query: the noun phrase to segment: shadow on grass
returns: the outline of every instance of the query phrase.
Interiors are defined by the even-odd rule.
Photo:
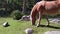
[[[60,29],[60,27],[53,26],[49,25],[50,26],[42,25],[38,26],[41,27],[45,27],[57,29]]]
[[[3,25],[3,23],[0,24],[1,25],[2,25],[4,27],[9,27],[11,25],[8,24],[4,26]]]
[[[3,26],[5,27],[9,27],[11,25],[5,25],[7,26]]]

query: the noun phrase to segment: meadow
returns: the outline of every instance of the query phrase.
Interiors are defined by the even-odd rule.
[[[26,21],[14,20],[11,18],[6,18],[0,17],[0,34],[27,34],[23,31],[27,28],[32,28],[34,30],[33,34],[44,34],[44,32],[54,30],[60,30],[60,24],[57,24],[51,23],[49,27],[47,27],[45,26],[47,22],[44,18],[43,20],[42,18],[41,25],[40,27],[33,26],[31,25],[31,21]],[[5,22],[8,22],[10,26],[6,27],[4,27],[1,25]],[[38,23],[37,21],[36,23]]]

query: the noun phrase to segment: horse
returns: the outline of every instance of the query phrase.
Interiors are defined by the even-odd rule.
[[[38,28],[40,25],[41,19],[43,14],[44,16],[45,14],[47,22],[47,26],[49,26],[50,23],[48,19],[48,15],[55,15],[60,14],[60,10],[59,12],[60,6],[60,0],[56,0],[54,1],[41,1],[36,3],[33,7],[30,14],[30,19],[32,23],[32,25],[35,25],[36,19],[36,15],[39,14],[39,20],[38,18],[39,22],[37,25]]]

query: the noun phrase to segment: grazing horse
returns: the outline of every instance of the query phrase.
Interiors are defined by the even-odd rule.
[[[47,24],[48,27],[49,25],[50,24],[48,19],[48,15],[53,15],[60,14],[60,10],[59,12],[60,6],[60,0],[56,0],[54,1],[43,1],[37,2],[34,6],[31,11],[30,18],[30,19],[32,23],[32,25],[35,25],[36,19],[36,15],[39,14],[39,20],[38,18],[39,22],[37,26],[38,28],[40,25],[40,23],[42,15],[45,15],[48,23]]]

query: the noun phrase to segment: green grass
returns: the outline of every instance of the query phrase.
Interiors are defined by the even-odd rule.
[[[31,25],[31,22],[30,21],[19,21],[19,20],[13,20],[12,18],[0,18],[0,34],[25,34],[25,33],[24,31],[26,28],[32,28],[34,30],[33,34],[44,34],[44,32],[46,32],[46,31],[51,31],[51,30],[60,30],[59,27],[60,27],[60,25],[59,24],[50,24],[51,25],[51,27],[38,27],[38,28],[37,27]],[[10,25],[9,27],[3,27],[2,24],[7,21]],[[45,19],[42,19],[41,23],[42,25],[46,25],[46,20]],[[54,26],[56,26],[54,27]],[[37,23],[37,22],[36,22]],[[56,28],[55,28],[56,27]]]

